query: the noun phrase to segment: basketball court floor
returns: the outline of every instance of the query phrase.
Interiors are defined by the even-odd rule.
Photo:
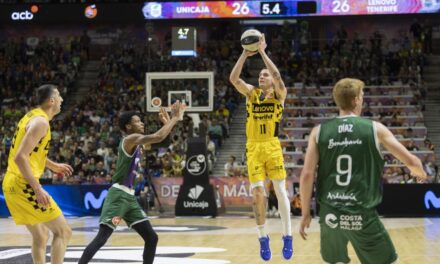
[[[254,218],[243,216],[229,216],[214,218],[152,218],[151,221],[159,235],[159,242],[155,264],[185,264],[264,263],[259,257]],[[440,218],[386,218],[382,219],[394,242],[399,256],[399,263],[412,264],[425,264],[440,263]],[[104,248],[99,251],[91,263],[142,263],[143,242],[137,234],[121,224],[110,239]],[[0,218],[0,263],[16,263],[25,264],[32,263],[30,252],[31,238],[24,226],[15,226],[12,219]],[[97,231],[98,221],[97,217],[68,218],[73,231],[73,236],[68,247],[64,263],[77,263],[84,248],[94,237]],[[309,240],[303,241],[298,234],[299,217],[293,219],[294,243],[294,258],[288,262],[294,263],[311,264],[323,263],[319,253],[319,228],[316,217],[309,230]],[[280,219],[270,218],[267,222],[267,229],[270,235],[273,257],[269,263],[288,263],[281,256],[281,232]],[[355,255],[353,249],[349,247],[349,253],[352,263],[360,263]],[[49,260],[50,253],[47,254]]]

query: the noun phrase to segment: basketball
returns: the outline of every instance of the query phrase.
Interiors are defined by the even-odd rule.
[[[243,32],[243,34],[241,36],[241,44],[244,49],[248,51],[254,52],[258,50],[259,45],[261,36],[262,36],[261,32],[255,29],[250,29]]]

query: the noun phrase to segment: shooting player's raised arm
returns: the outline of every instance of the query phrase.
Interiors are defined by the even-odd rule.
[[[247,58],[248,57],[253,55],[257,53],[255,52],[251,52],[244,50],[243,51],[243,52],[237,61],[230,75],[229,81],[230,79],[230,81],[237,90],[239,92],[248,98],[249,97],[251,92],[254,87],[251,85],[242,80],[240,77],[242,70],[244,64]]]
[[[279,71],[277,67],[268,56],[265,51],[265,49],[267,45],[265,41],[264,33],[261,38],[259,47],[258,51],[260,54],[264,62],[266,67],[272,76],[274,84],[274,89],[278,99],[284,104],[284,100],[286,99],[287,94],[287,90],[284,83],[282,79]]]

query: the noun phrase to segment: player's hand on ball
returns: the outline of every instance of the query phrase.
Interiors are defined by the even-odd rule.
[[[260,43],[258,47],[258,52],[260,53],[264,52],[267,46],[267,44],[265,40],[265,36],[266,35],[262,34],[260,39]]]
[[[258,51],[254,51],[254,52],[246,50],[247,49],[243,49],[243,53],[242,53],[245,57],[249,57],[254,55],[258,53]]]

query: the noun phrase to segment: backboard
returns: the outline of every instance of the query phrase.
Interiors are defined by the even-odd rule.
[[[188,107],[186,112],[208,112],[213,111],[214,76],[213,72],[150,72],[146,74],[146,96],[147,112],[158,112],[161,106],[166,107],[178,100],[182,102],[185,102]]]

